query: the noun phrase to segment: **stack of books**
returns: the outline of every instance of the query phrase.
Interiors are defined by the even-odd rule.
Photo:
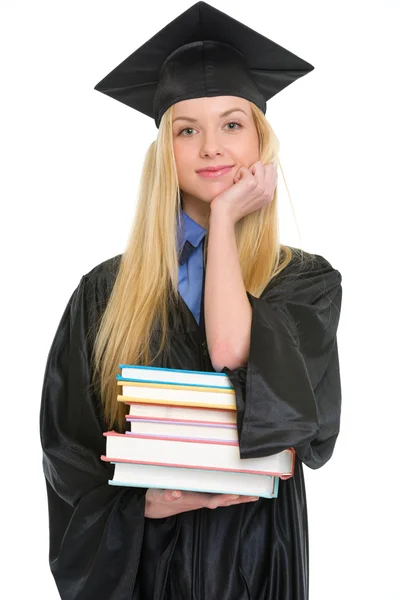
[[[268,457],[240,459],[236,414],[236,401],[234,389],[226,373],[204,372],[122,364],[116,377],[122,393],[116,399],[129,405],[126,433],[122,434],[112,431],[104,433],[106,440],[106,455],[100,458],[115,465],[114,477],[108,484],[141,487],[257,496],[267,498],[276,498],[278,494],[279,480],[293,476],[294,471],[295,451],[291,448]]]

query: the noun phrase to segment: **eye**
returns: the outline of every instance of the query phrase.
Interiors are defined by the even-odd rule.
[[[239,129],[240,128],[242,127],[242,125],[236,122],[231,122],[226,125],[237,125]],[[231,128],[231,130],[236,130],[232,128]]]
[[[184,133],[182,132],[188,131],[192,131],[195,129],[191,128],[186,128],[182,130],[181,130],[178,135],[180,135]],[[190,136],[183,136],[186,137],[192,137]]]
[[[188,127],[190,128],[185,128],[180,131],[178,135],[182,135],[183,134],[183,137],[192,137],[192,135],[190,135],[184,134],[184,132],[191,131],[195,131],[194,128],[192,128]],[[225,125],[235,125],[238,127],[234,128],[228,128],[232,131],[234,131],[240,128],[242,128],[242,125],[237,122],[230,122]]]

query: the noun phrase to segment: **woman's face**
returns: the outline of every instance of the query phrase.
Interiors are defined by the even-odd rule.
[[[183,193],[183,209],[200,224],[209,212],[209,205],[214,198],[232,185],[234,177],[241,166],[249,167],[259,159],[259,143],[257,131],[252,117],[250,101],[234,96],[220,96],[216,97],[204,97],[180,101],[173,106],[173,145],[179,181],[179,186]],[[227,164],[232,167],[227,173],[212,178],[201,176],[196,170]]]

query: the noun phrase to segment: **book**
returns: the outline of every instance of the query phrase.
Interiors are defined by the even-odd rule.
[[[116,375],[121,392],[116,399],[129,407],[129,414],[125,416],[128,429],[123,435],[113,431],[105,432],[107,453],[100,458],[115,465],[113,479],[109,481],[109,485],[123,485],[137,487],[173,489],[214,493],[256,495],[267,498],[274,498],[278,496],[279,479],[287,479],[294,474],[295,451],[291,448],[272,456],[241,460],[237,427],[237,412],[235,391],[228,377],[224,373],[194,371],[120,364],[121,374]]]
[[[149,419],[143,419],[130,416],[126,416],[127,423],[130,423],[130,433],[155,435],[161,437],[180,437],[207,439],[231,441],[238,441],[238,434],[236,425],[226,424],[221,425],[200,423],[196,421],[176,421],[160,419],[153,420]]]
[[[184,406],[191,405],[202,408],[215,408],[236,411],[236,403],[235,392],[233,388],[228,388],[204,386],[196,384],[177,384],[125,379],[117,374],[117,382],[118,386],[122,387],[122,394],[118,394],[117,400],[124,402],[128,400],[133,403],[138,400],[156,404],[165,403]]]
[[[158,367],[120,364],[121,373],[120,377],[124,379],[156,382],[161,383],[200,385],[208,387],[219,387],[231,389],[232,385],[229,378],[225,373],[196,371],[192,370],[174,369],[162,367]]]
[[[161,419],[165,421],[186,421],[193,422],[194,420],[200,423],[231,424],[237,426],[237,415],[236,411],[222,409],[206,408],[202,408],[194,406],[181,406],[165,404],[149,404],[144,401],[140,402],[130,402],[129,399],[124,399],[125,403],[129,406],[129,416],[152,419]]]
[[[140,435],[128,432],[121,434],[111,431],[103,434],[106,438],[106,455],[102,455],[102,460],[113,462],[126,462],[181,467],[189,467],[193,469],[211,469],[225,471],[246,472],[263,475],[272,475],[287,478],[294,474],[294,465],[295,453],[293,449],[288,449],[276,454],[267,457],[240,459],[239,442],[213,441],[201,439],[191,439],[175,437],[162,438],[158,436]]]
[[[118,384],[122,390],[122,394],[118,394],[118,400],[124,402],[128,401],[135,402],[145,399],[147,403],[159,404],[166,403],[170,405],[193,406],[200,408],[212,408],[236,411],[235,391],[227,375],[223,373],[164,368],[160,367],[142,366],[120,364],[121,373],[116,376]]]
[[[120,462],[115,464],[113,480],[109,480],[109,485],[169,489],[178,489],[184,491],[195,491],[211,493],[234,494],[274,498],[278,497],[279,478],[274,476],[262,476],[249,473],[241,473],[200,469],[193,470],[189,468],[160,466]]]

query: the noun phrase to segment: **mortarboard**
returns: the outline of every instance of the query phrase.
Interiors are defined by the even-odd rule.
[[[163,113],[176,102],[197,97],[226,95],[243,97],[257,105],[265,114],[267,101],[294,81],[315,69],[312,65],[259,33],[205,2],[196,3],[168,24],[115,68],[96,85],[95,89],[153,118],[158,129]]]

